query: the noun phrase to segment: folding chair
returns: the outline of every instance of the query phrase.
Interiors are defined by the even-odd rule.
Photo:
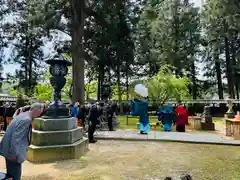
[[[100,135],[104,134],[104,132],[108,130],[108,123],[104,117],[105,116],[100,116],[98,119],[99,122],[96,127],[95,135]]]

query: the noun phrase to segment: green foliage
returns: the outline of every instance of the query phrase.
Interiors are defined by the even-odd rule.
[[[34,91],[34,97],[39,100],[51,100],[53,96],[53,87],[52,89],[51,85],[47,84],[39,84],[35,86]]]
[[[239,25],[240,5],[239,1],[231,0],[207,0],[204,6],[202,16],[202,24],[204,29],[206,42],[206,47],[203,52],[204,61],[206,65],[205,70],[206,68],[205,76],[209,78],[212,83],[218,85],[218,91],[219,97],[223,98],[223,89],[222,78],[225,77],[227,78],[228,86],[228,92],[230,97],[235,99],[235,95],[239,96],[239,92],[238,84],[234,83],[235,75],[235,68],[239,68],[239,55],[240,51],[239,44]]]
[[[172,74],[171,68],[173,67],[166,65],[165,64],[156,75],[152,77],[146,82],[145,82],[148,88],[149,92],[149,99],[161,103],[167,102],[165,101],[170,100],[180,100],[189,98],[189,93],[188,88],[191,82],[190,81],[185,74],[183,77],[176,77],[176,76]]]
[[[11,3],[5,6],[6,1],[0,1],[4,6],[0,6],[0,78],[1,76],[3,60],[7,56],[2,52],[6,45],[11,47],[9,62],[19,64],[21,68],[16,74],[13,84],[18,87],[10,93],[20,96],[27,95],[40,100],[52,99],[52,88],[49,82],[50,73],[45,73],[43,79],[40,70],[41,61],[43,57],[42,46],[54,37],[54,47],[59,48],[71,58],[73,63],[74,88],[73,99],[83,100],[84,93],[86,99],[96,99],[99,95],[97,91],[98,85],[106,81],[113,86],[113,99],[121,101],[133,96],[133,86],[138,83],[145,83],[149,88],[150,98],[163,102],[169,99],[178,99],[189,98],[189,91],[193,98],[202,97],[210,86],[218,84],[219,89],[222,85],[222,78],[227,77],[229,85],[233,86],[234,91],[238,91],[238,86],[234,78],[234,68],[240,65],[239,27],[240,3],[236,0],[206,0],[202,12],[187,0],[160,0],[142,1],[122,0],[104,1],[106,0],[88,1],[74,0],[70,1],[62,0],[57,1],[53,0],[42,1],[38,0],[27,0]],[[209,80],[201,82],[198,78],[198,69],[196,64],[200,59],[204,62],[206,74]],[[73,82],[70,73],[67,77],[67,82],[62,91],[62,99],[68,99],[70,87]],[[2,21],[4,17],[11,14],[18,14],[19,18],[15,19],[14,24]],[[55,38],[56,30],[60,31],[72,37],[64,42],[61,38]],[[183,71],[188,71],[188,75],[180,76]],[[84,78],[87,78],[89,82],[83,86]],[[82,39],[84,33],[84,42]],[[163,66],[167,64],[172,66]]]
[[[53,99],[53,89],[50,83],[50,80],[49,80],[51,76],[49,72],[46,72],[46,73],[42,82],[35,86],[34,91],[34,98],[42,101],[49,100]],[[96,99],[97,95],[97,81],[92,81],[92,82],[85,84],[85,91],[86,99]],[[65,77],[66,79],[66,83],[62,90],[61,95],[62,93],[62,100],[68,100],[69,98],[69,93],[72,82],[72,79],[70,74],[69,74]],[[69,70],[71,71],[71,67]]]
[[[43,57],[43,50],[40,48],[43,44],[43,31],[41,27],[34,27],[32,23],[29,21],[29,17],[37,13],[37,9],[39,4],[37,0],[24,0],[26,1],[16,2],[12,3],[8,2],[9,4],[5,6],[5,10],[4,17],[12,16],[14,14],[12,22],[10,21],[2,21],[1,28],[4,28],[2,32],[0,28],[0,34],[4,36],[4,40],[6,45],[11,47],[11,51],[9,48],[9,59],[7,59],[8,63],[12,64],[12,63],[20,65],[20,70],[17,70],[15,74],[16,79],[18,79],[18,83],[17,87],[20,92],[20,90],[27,96],[32,96],[34,87],[37,83],[40,78],[41,61]],[[0,55],[0,59],[5,56]]]
[[[92,99],[96,100],[94,99],[97,99],[97,94],[98,82],[96,81],[92,81],[92,82],[85,84],[85,92],[86,100]]]
[[[176,74],[180,74],[181,70],[186,70],[191,71],[190,66],[195,59],[193,58],[199,50],[200,40],[200,18],[199,9],[192,6],[192,4],[187,4],[182,1],[178,0],[168,0],[163,2],[153,3],[150,1],[144,6],[138,25],[137,52],[137,56],[144,65],[149,65],[148,73],[153,75],[158,72],[159,68],[164,64],[169,64],[176,68]]]

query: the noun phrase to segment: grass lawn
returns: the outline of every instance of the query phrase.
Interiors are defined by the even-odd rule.
[[[128,125],[127,122],[127,117],[125,116],[118,116],[118,119],[120,123],[120,125],[119,129],[120,129],[136,130],[137,129],[138,117],[130,118],[128,120]],[[217,117],[213,117],[213,121],[215,124],[216,125],[220,126],[224,126],[225,122],[223,116],[222,118]],[[156,116],[150,116],[150,122],[154,123],[158,121]],[[158,128],[154,129],[151,130],[155,131],[159,131],[160,129],[161,128]]]
[[[190,173],[193,177],[194,180],[240,180],[240,173],[239,169],[240,165],[240,151],[239,147],[191,144],[173,143],[141,142],[111,141],[99,141],[99,142],[90,146],[90,151],[83,157],[79,159],[64,161],[48,164],[32,164],[28,162],[24,162],[23,167],[23,180],[106,180],[162,180],[167,176],[171,176],[177,179],[177,177],[183,173]],[[4,161],[0,159],[0,171],[3,171]]]

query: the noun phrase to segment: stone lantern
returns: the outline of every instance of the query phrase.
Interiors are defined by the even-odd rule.
[[[202,130],[215,130],[215,125],[212,120],[211,109],[211,107],[210,106],[206,106],[205,105],[204,110],[202,117],[201,126]]]
[[[50,78],[50,82],[53,88],[53,101],[50,105],[50,106],[47,110],[43,115],[45,118],[48,117],[55,117],[53,118],[68,116],[69,114],[69,110],[61,104],[61,91],[65,84],[66,84],[66,80],[65,76],[67,75],[68,71],[68,66],[72,65],[71,64],[71,62],[67,61],[62,54],[58,54],[60,55],[57,55],[53,58],[46,61],[46,63],[50,65],[50,66],[49,70],[52,77]]]
[[[61,90],[64,86],[66,84],[66,80],[64,76],[66,76],[68,71],[67,67],[72,64],[64,58],[60,53],[52,59],[46,61],[50,66],[50,72],[52,76],[50,79],[51,84],[54,90],[54,100],[49,106],[40,118],[36,118],[33,122],[32,141],[28,151],[27,158],[29,161],[38,163],[45,162],[54,162],[60,160],[62,160],[78,158],[83,155],[87,151],[88,147],[88,139],[84,137],[84,132],[82,127],[77,127],[77,118],[69,116],[69,109],[61,103]]]
[[[50,70],[49,68],[50,74],[53,76],[50,78],[50,82],[52,86],[54,89],[54,104],[57,105],[58,105],[58,103],[61,99],[61,91],[65,84],[66,84],[66,80],[65,76],[67,75],[68,71],[68,66],[71,66],[71,62],[67,61],[64,57],[64,56],[60,54],[61,55],[57,55],[52,59],[47,60],[46,63],[50,65]]]

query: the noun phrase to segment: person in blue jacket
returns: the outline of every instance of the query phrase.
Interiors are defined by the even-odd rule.
[[[79,104],[77,101],[72,108],[71,111],[71,116],[74,117],[78,118],[80,114],[79,105]]]
[[[173,131],[172,130],[172,126],[175,122],[175,112],[172,106],[173,105],[167,104],[169,105],[164,105],[160,108],[159,109],[158,115],[158,119],[161,120],[163,126],[163,130],[167,132]]]
[[[132,102],[131,111],[133,116],[139,116],[140,132],[142,134],[147,134],[150,130],[149,120],[148,111],[148,102],[147,100],[138,98],[139,99],[134,99]]]

